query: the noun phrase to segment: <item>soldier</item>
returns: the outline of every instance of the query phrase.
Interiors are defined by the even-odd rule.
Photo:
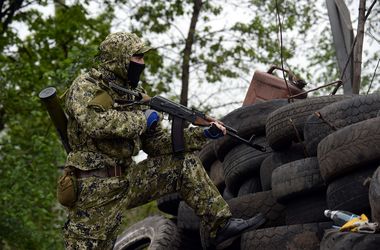
[[[160,126],[160,114],[146,106],[133,105],[134,96],[124,95],[109,87],[111,82],[129,89],[143,91],[138,85],[140,75],[144,68],[144,54],[150,49],[134,34],[123,32],[109,34],[100,45],[97,60],[97,67],[77,77],[66,94],[66,111],[68,115],[68,136],[71,150],[67,158],[65,172],[74,182],[75,197],[68,207],[68,218],[64,226],[65,248],[70,249],[112,249],[116,239],[118,228],[126,210],[141,205],[170,193],[179,192],[181,196],[194,210],[201,219],[203,231],[213,244],[217,244],[247,229],[261,225],[263,219],[257,216],[248,220],[232,219],[229,208],[207,175],[199,159],[192,152],[201,148],[207,138],[215,139],[225,135],[226,131],[222,124],[218,123],[208,128],[193,127],[185,130],[186,149],[182,157],[173,157],[170,136]],[[137,164],[132,161],[132,157],[138,153],[142,148],[148,155],[147,159]]]

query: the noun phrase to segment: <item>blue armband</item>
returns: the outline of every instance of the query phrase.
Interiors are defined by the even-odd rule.
[[[219,129],[216,125],[213,124],[213,125],[208,128],[204,129],[204,134],[206,138],[213,139],[217,139],[224,136],[223,131]]]
[[[145,115],[147,119],[147,126],[148,130],[154,130],[157,126],[158,122],[160,121],[160,117],[157,111],[156,111],[152,109],[149,109],[145,111]]]

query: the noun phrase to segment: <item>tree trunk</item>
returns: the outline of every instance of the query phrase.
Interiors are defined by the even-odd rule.
[[[361,79],[361,75],[362,53],[364,35],[365,17],[365,12],[366,0],[360,0],[359,9],[358,27],[357,30],[357,40],[354,51],[354,65],[353,86],[353,94],[359,94]]]
[[[189,31],[187,36],[183,55],[182,72],[182,86],[180,99],[180,103],[185,106],[187,106],[188,102],[189,79],[190,59],[190,58],[192,51],[192,46],[194,42],[195,31],[196,25],[198,21],[202,5],[202,0],[194,0],[193,14],[192,15]]]
[[[20,10],[22,7],[24,0],[13,0],[15,1],[10,1],[9,3],[5,5],[4,2],[5,1],[0,1],[0,23],[2,24],[0,32],[0,34],[4,34],[7,31],[8,27],[12,21],[14,16],[15,16],[16,11]]]
[[[5,111],[3,107],[2,108],[2,104],[0,104],[0,133],[4,128],[5,123],[4,119],[5,115]]]

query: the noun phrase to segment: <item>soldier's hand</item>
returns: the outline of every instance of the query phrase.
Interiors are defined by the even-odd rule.
[[[157,126],[160,119],[159,113],[155,110],[151,109],[147,109],[145,112],[145,114],[147,121],[147,129],[150,130],[154,130]]]
[[[141,98],[140,101],[140,102],[145,103],[149,103],[151,99],[152,98],[148,95],[144,93],[140,93]]]
[[[211,126],[205,129],[204,131],[204,135],[208,138],[213,139],[217,139],[225,135],[226,135],[226,129],[221,123],[217,122],[210,122]]]

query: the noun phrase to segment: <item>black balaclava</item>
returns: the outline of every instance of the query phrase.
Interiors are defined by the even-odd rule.
[[[135,63],[137,62],[131,61],[130,62],[128,67],[128,71],[127,75],[129,82],[129,83],[132,88],[136,88],[140,79],[140,76],[143,71],[145,67],[145,64]]]

